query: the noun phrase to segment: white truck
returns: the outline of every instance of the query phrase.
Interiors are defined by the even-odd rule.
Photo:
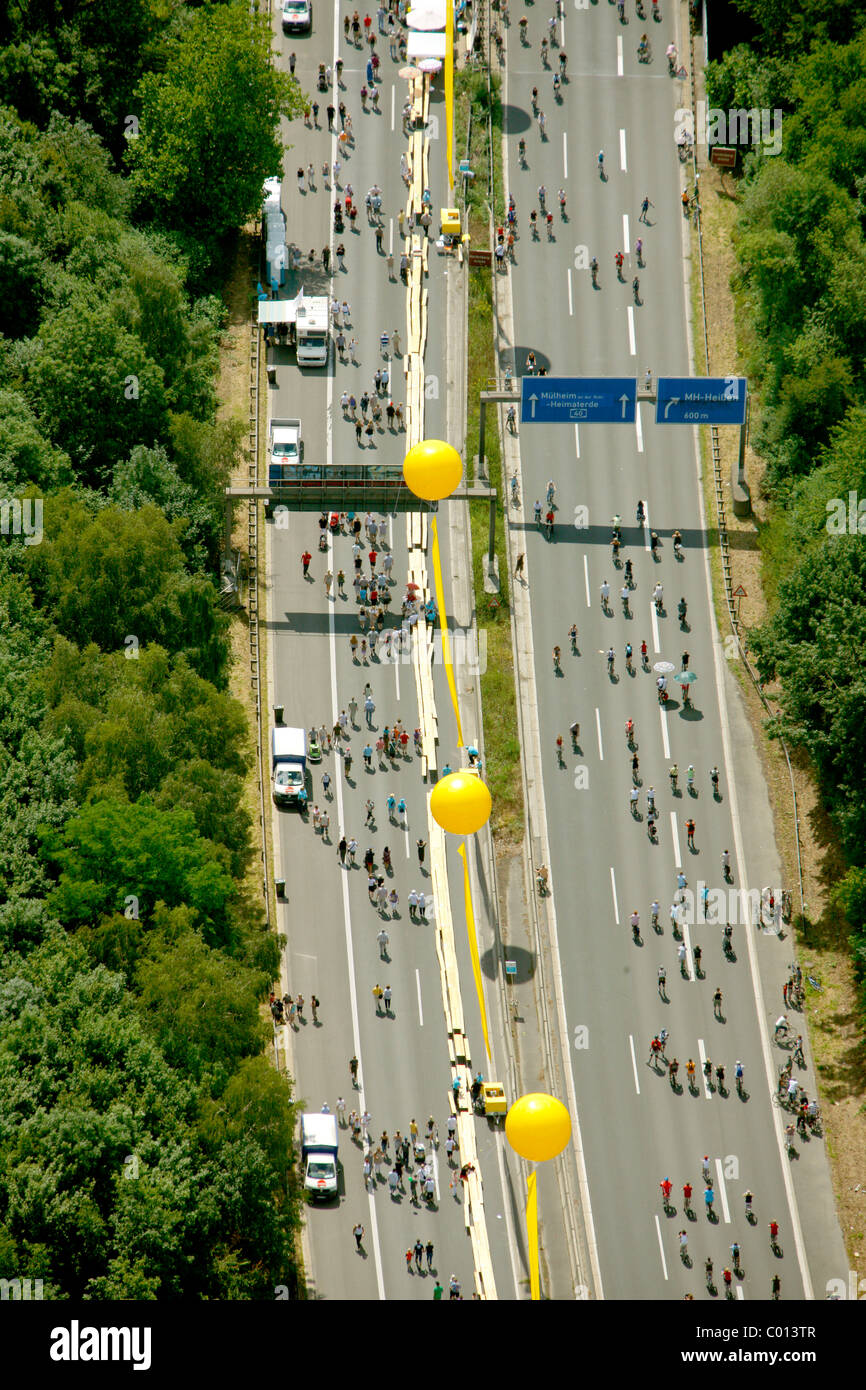
[[[305,787],[306,761],[306,734],[302,728],[278,726],[272,730],[272,780],[274,801],[279,805],[300,805],[299,792]]]
[[[297,481],[300,477],[300,466],[303,456],[303,443],[301,435],[301,422],[300,418],[272,417],[270,424],[269,486],[285,482]]]
[[[301,1151],[304,1168],[304,1189],[315,1198],[332,1198],[338,1196],[338,1171],[337,1167],[338,1133],[336,1116],[332,1114],[306,1113],[301,1116]]]
[[[297,361],[299,366],[327,366],[329,359],[330,334],[329,329],[329,298],[325,296],[313,296],[311,297],[299,297],[296,303],[296,316],[295,320]]]

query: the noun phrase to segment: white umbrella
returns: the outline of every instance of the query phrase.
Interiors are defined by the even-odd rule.
[[[398,76],[405,79],[413,79],[422,75],[420,69],[413,65],[407,65],[398,70]]]
[[[674,671],[675,667],[673,663],[665,661],[660,661],[655,663],[653,669],[658,672],[663,673],[668,673]]]
[[[439,72],[442,68],[443,64],[438,58],[425,58],[420,60],[418,67],[422,72],[431,74]]]

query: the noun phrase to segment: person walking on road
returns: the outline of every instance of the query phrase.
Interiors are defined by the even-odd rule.
[[[356,1244],[356,1248],[359,1253],[363,1253],[363,1248],[362,1244],[365,1233],[365,1228],[362,1223],[357,1222],[353,1228],[353,1234]]]
[[[416,843],[419,864],[423,870],[426,846],[426,841],[420,838],[419,838]]]
[[[390,939],[389,934],[384,926],[377,935],[377,940],[380,950],[380,959],[388,960],[387,950]]]
[[[392,1012],[391,1008],[392,992],[390,985],[388,983],[382,992],[384,1001],[386,1015],[390,1017]]]
[[[341,861],[341,865],[345,865],[348,843],[346,836],[343,833],[338,844],[338,853]]]
[[[375,704],[371,696],[368,696],[365,700],[364,707],[367,725],[368,728],[372,728],[372,717],[375,710]]]
[[[422,1268],[422,1260],[424,1253],[424,1247],[419,1237],[414,1244],[414,1256],[417,1269],[420,1272]]]

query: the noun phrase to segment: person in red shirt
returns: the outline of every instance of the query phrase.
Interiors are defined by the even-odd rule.
[[[684,1208],[687,1212],[690,1207],[692,1192],[692,1187],[690,1183],[683,1184],[683,1194]]]
[[[304,551],[301,557],[304,577],[308,577],[309,566],[312,558],[310,551]]]
[[[669,1200],[670,1194],[672,1189],[672,1185],[670,1179],[666,1177],[659,1185],[662,1191],[665,1205],[667,1205]]]

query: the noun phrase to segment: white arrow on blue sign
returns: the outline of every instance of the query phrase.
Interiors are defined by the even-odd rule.
[[[739,377],[713,378],[660,378],[657,384],[656,423],[715,424],[739,425],[744,424],[747,398],[746,379]]]
[[[521,378],[521,423],[632,423],[635,419],[637,385],[636,378],[573,378],[525,376]]]

